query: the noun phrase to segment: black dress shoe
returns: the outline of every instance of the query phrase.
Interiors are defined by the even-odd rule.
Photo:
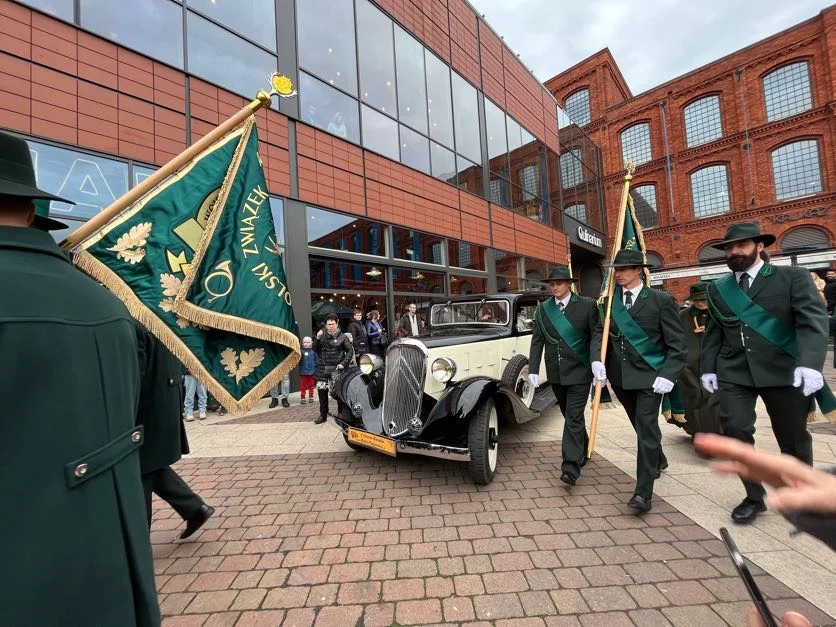
[[[215,512],[214,508],[203,504],[200,508],[197,513],[186,521],[186,529],[180,534],[179,539],[185,539],[189,537],[202,527]]]
[[[647,498],[637,494],[634,494],[627,505],[639,514],[649,512],[652,506],[651,502],[651,498]]]
[[[270,402],[269,407],[271,409],[277,407],[279,402],[277,398],[272,398]]]
[[[321,424],[326,422],[327,420],[327,418],[323,416],[321,416],[314,420],[314,424]]]
[[[576,478],[569,474],[565,472],[561,474],[560,479],[563,483],[573,486],[576,484]]]
[[[765,504],[761,501],[756,501],[746,498],[737,506],[732,510],[731,517],[734,522],[740,524],[748,524],[755,520],[758,514],[766,510]]]
[[[281,402],[283,408],[287,408],[291,406],[287,397],[282,397]]]

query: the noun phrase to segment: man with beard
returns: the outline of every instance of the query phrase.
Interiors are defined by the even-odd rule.
[[[689,296],[690,306],[680,312],[680,318],[684,328],[688,350],[686,367],[682,370],[677,386],[684,404],[686,422],[682,425],[686,432],[693,437],[697,432],[722,433],[719,414],[719,404],[717,396],[707,393],[700,384],[700,358],[704,341],[706,324],[709,316],[706,291],[709,283],[699,282],[690,286]]]
[[[639,515],[650,511],[654,481],[667,466],[667,461],[662,451],[659,412],[663,394],[670,393],[685,363],[686,343],[677,305],[671,296],[663,292],[645,287],[642,279],[643,269],[647,265],[640,250],[624,249],[617,253],[612,265],[617,286],[614,290],[606,365],[600,361],[593,361],[591,367],[595,379],[604,382],[609,377],[616,396],[624,408],[637,434],[637,479],[635,492],[627,505]],[[603,320],[599,320],[592,334],[592,358],[600,358],[603,335]]]
[[[826,274],[826,281],[824,289],[824,294],[826,301],[827,310],[830,315],[836,314],[836,269],[830,268]]]
[[[723,241],[712,246],[724,251],[731,273],[710,284],[707,292],[710,316],[706,329],[701,362],[701,384],[710,393],[718,392],[721,422],[726,435],[750,444],[754,443],[756,398],[760,396],[764,402],[781,452],[791,455],[808,464],[812,464],[812,441],[806,426],[807,416],[811,409],[812,395],[823,386],[822,370],[826,353],[827,327],[825,307],[805,268],[771,265],[762,259],[763,248],[776,241],[773,235],[761,233],[757,223],[743,223],[730,226]],[[742,524],[751,523],[765,508],[763,487],[759,482],[743,481],[747,496],[732,512],[732,521]]]
[[[553,296],[539,304],[537,308],[529,355],[530,383],[537,387],[539,367],[545,348],[545,364],[548,381],[552,388],[564,418],[564,425],[562,441],[562,473],[559,480],[569,485],[575,485],[586,459],[588,440],[584,415],[586,400],[592,378],[589,349],[592,332],[598,321],[598,310],[594,300],[571,292],[572,283],[579,280],[571,277],[568,266],[558,265],[552,269],[548,278]]]

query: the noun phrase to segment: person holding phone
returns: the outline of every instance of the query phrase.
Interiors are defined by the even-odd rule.
[[[327,421],[329,402],[329,394],[332,377],[337,370],[341,371],[348,366],[354,354],[350,340],[339,328],[337,315],[332,313],[325,317],[325,330],[319,330],[313,343],[313,348],[319,357],[315,373],[316,385],[319,401],[319,417],[314,420],[314,424],[321,424]]]

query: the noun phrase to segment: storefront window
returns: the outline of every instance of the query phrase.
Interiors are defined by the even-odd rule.
[[[146,166],[133,165],[132,170],[132,187],[137,185],[143,181],[147,178],[157,170],[157,168],[145,167]]]
[[[318,76],[327,83],[338,87],[356,96],[357,92],[357,76],[354,19],[354,8],[352,0],[303,0],[296,3],[297,14],[299,59],[300,67]],[[305,98],[305,92],[300,89],[301,98]],[[314,126],[324,127],[305,120]],[[326,14],[330,19],[322,19]]]
[[[430,138],[452,149],[454,145],[453,140],[453,124],[450,70],[448,66],[425,48],[425,62],[427,79],[429,127]]]
[[[182,7],[167,0],[135,0],[123,3],[116,3],[109,0],[80,0],[80,18],[81,26],[117,43],[179,68],[183,68],[183,46]]]
[[[448,265],[452,267],[464,268],[474,270],[485,270],[485,248],[477,245],[450,239],[448,242]]]
[[[367,0],[356,0],[359,64],[360,94],[363,101],[392,116],[397,114],[395,87],[395,66],[393,32],[393,22],[386,15]],[[319,19],[328,19],[325,15]]]
[[[398,227],[392,227],[393,239],[393,258],[442,265],[443,261],[441,252],[444,241],[442,237]]]
[[[188,71],[215,84],[230,90],[247,98],[252,98],[259,89],[263,89],[267,78],[277,67],[276,57],[225,30],[190,11],[187,18],[188,36]]]
[[[362,114],[363,146],[381,154],[394,161],[399,161],[398,126],[394,120],[365,105],[361,105]]]
[[[309,246],[349,252],[380,256],[385,256],[385,229],[382,224],[364,219],[312,207],[307,207],[307,233]]]
[[[450,275],[450,295],[457,295],[482,294],[487,293],[487,280],[486,278],[463,275]]]
[[[446,293],[444,282],[444,273],[438,272],[430,272],[422,269],[396,268],[392,268],[393,278],[393,288],[395,292],[404,292],[434,294],[442,294]]]
[[[359,143],[360,137],[360,130],[358,106],[357,102],[339,91],[300,71],[300,84],[299,88],[302,119],[305,123],[355,143]]]
[[[328,290],[335,289],[362,291],[385,292],[385,273],[375,266],[364,264],[348,263],[314,258],[310,259],[310,270],[311,288]]]
[[[257,43],[271,50],[276,51],[276,27],[275,4],[274,0],[248,0],[243,7],[239,3],[223,2],[216,0],[188,0],[188,6],[197,10],[216,21],[224,25]]]
[[[395,31],[395,42],[397,73],[398,113],[400,121],[427,135],[427,97],[423,47],[420,43],[402,29],[396,26]]]

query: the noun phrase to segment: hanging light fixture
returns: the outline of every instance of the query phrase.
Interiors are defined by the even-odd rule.
[[[374,267],[371,270],[366,272],[366,275],[372,277],[377,277],[382,275],[381,271]]]
[[[415,280],[421,280],[425,278],[425,277],[422,273],[418,272],[411,277],[411,278]]]

